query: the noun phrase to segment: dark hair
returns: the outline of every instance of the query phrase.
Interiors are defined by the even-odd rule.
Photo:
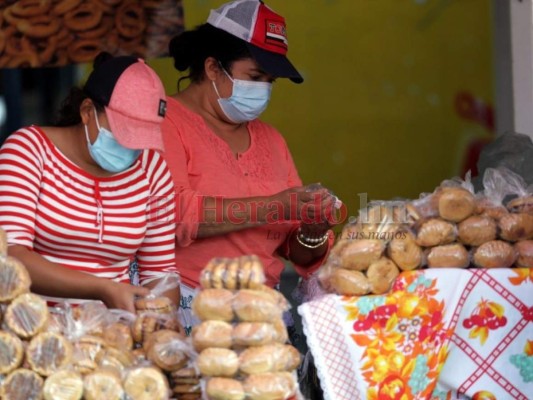
[[[206,23],[191,31],[186,31],[175,37],[169,42],[169,53],[173,57],[175,68],[179,71],[184,71],[189,70],[189,75],[180,79],[189,78],[193,82],[199,82],[203,80],[205,76],[204,63],[207,58],[212,57],[218,60],[226,70],[230,70],[233,62],[244,59],[251,58],[252,56],[248,49],[245,41],[211,25]]]
[[[62,102],[53,124],[55,126],[61,127],[77,125],[81,122],[80,108],[83,101],[89,97],[83,88],[73,87],[70,90],[68,95]],[[93,69],[96,69],[105,61],[113,57],[110,53],[102,52],[98,54],[93,63]],[[104,111],[104,107],[93,99],[92,100],[98,112]]]

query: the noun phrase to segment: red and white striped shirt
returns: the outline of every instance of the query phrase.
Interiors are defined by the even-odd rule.
[[[175,210],[173,183],[165,161],[156,151],[145,150],[134,164],[127,170],[108,177],[95,177],[80,168],[72,162],[56,147],[39,127],[31,126],[13,133],[0,149],[0,226],[7,232],[9,245],[22,245],[38,253],[50,261],[68,268],[123,282],[129,282],[128,272],[130,263],[136,254],[138,258],[140,285],[160,277],[167,272],[177,272],[175,265]]]

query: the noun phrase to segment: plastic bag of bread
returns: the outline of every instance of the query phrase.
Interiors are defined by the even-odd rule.
[[[170,392],[167,379],[158,369],[151,367],[138,367],[128,371],[125,377],[123,385],[127,400],[167,400],[170,396]]]
[[[129,368],[134,367],[135,359],[131,351],[122,350],[107,346],[105,346],[97,355],[95,360],[99,369],[111,371],[119,376],[120,376]]]
[[[345,245],[340,254],[340,267],[351,270],[364,271],[370,266],[370,264],[380,259],[386,247],[386,243],[383,241],[375,239],[361,239],[359,240],[351,240]]]
[[[13,371],[8,375],[5,378],[0,388],[0,398],[3,400],[38,400],[42,399],[42,391],[44,383],[43,378],[33,371],[24,368],[20,368]]]
[[[5,322],[9,329],[22,338],[29,338],[45,330],[47,326],[49,317],[49,313],[46,302],[39,296],[32,293],[24,293],[15,298],[7,307],[4,318]]]
[[[254,255],[247,255],[237,258],[213,258],[202,271],[200,277],[200,283],[202,288],[207,289],[211,288],[220,289],[236,290],[243,289],[254,289],[265,283],[265,276],[263,266],[259,258]]]
[[[31,283],[30,277],[24,265],[16,259],[12,257],[4,257],[5,252],[0,255],[0,302],[7,302],[14,299],[21,294],[29,292],[29,290]],[[0,241],[5,240],[5,238],[0,237]]]
[[[438,246],[428,249],[427,262],[427,266],[431,268],[465,268],[469,266],[470,262],[470,254],[462,244],[456,243]]]
[[[63,336],[59,334],[50,332],[44,332],[37,335],[31,340],[26,349],[26,359],[32,370],[38,373],[42,376],[49,376],[70,364],[72,359],[73,349],[71,343]]]
[[[510,212],[504,206],[504,202],[507,197],[517,192],[524,184],[522,178],[508,169],[503,167],[496,168],[487,168],[483,175],[483,191],[476,196],[476,213],[488,216],[497,221]]]
[[[179,274],[173,273],[166,273],[164,277],[158,280],[156,285],[151,290],[149,295],[145,297],[137,299],[135,302],[135,307],[138,313],[149,312],[168,314],[174,314],[177,309],[177,304],[173,304],[171,300],[164,295],[167,291],[178,288],[180,284],[180,278]]]
[[[85,375],[94,371],[98,368],[97,360],[100,360],[100,354],[105,351],[106,345],[104,339],[100,337],[87,335],[76,339],[72,343],[73,347],[72,368],[77,372],[83,375]]]
[[[113,309],[109,311],[108,316],[104,330],[103,336],[102,336],[107,346],[109,346],[129,351],[133,350],[134,343],[132,331],[132,327],[137,318],[137,315],[123,310]]]
[[[533,268],[533,240],[527,240],[523,241],[517,242],[514,246],[518,256],[516,263],[516,267],[529,268]]]
[[[83,395],[83,377],[77,372],[69,370],[61,370],[50,375],[45,381],[43,389],[43,394],[44,400],[80,400]]]
[[[214,377],[207,380],[205,392],[210,400],[244,400],[246,396],[242,382],[238,380],[229,378]]]
[[[120,376],[113,371],[103,369],[99,369],[93,372],[92,372],[84,377],[84,400],[99,400],[103,399],[110,400],[122,400],[124,397],[124,390]]]
[[[152,334],[145,344],[144,348],[148,359],[164,371],[170,372],[178,370],[184,367],[193,356],[193,351],[190,345],[185,341],[185,337],[176,331],[168,330],[161,330]]]
[[[533,215],[525,213],[510,213],[500,218],[498,224],[500,231],[499,237],[510,242],[533,239]]]
[[[297,393],[297,380],[294,373],[284,372],[275,372],[273,373],[267,373],[251,375],[246,378],[243,382],[243,388],[246,395],[246,399],[255,400],[269,400],[288,399]]]
[[[236,316],[240,321],[253,322],[270,322],[281,318],[283,313],[287,308],[280,304],[279,298],[280,294],[273,290],[269,291],[263,290],[243,289],[236,292],[233,298],[231,306]]]
[[[499,240],[496,240],[482,244],[474,251],[473,260],[474,264],[478,267],[485,268],[508,268],[512,266],[516,260],[518,255],[516,249],[510,244],[504,241]]]
[[[496,221],[491,217],[485,214],[480,215],[474,215],[459,223],[458,228],[458,240],[462,243],[469,246],[479,246],[484,243],[494,240],[497,238],[498,227]]]
[[[201,321],[212,320],[219,320],[229,322],[234,319],[234,313],[232,305],[234,293],[227,289],[206,289],[199,292],[195,297],[192,304],[192,309],[195,314]]]
[[[301,356],[297,349],[290,345],[276,343],[267,345],[252,347],[245,349],[239,356],[239,369],[242,374],[249,375],[269,372],[292,371],[299,367],[301,360]]]
[[[416,241],[419,246],[430,247],[442,245],[451,243],[455,241],[457,234],[457,229],[455,224],[438,218],[433,218],[426,220],[422,220],[417,223],[415,227],[417,234]]]
[[[403,271],[412,270],[422,266],[424,262],[424,254],[422,248],[416,243],[416,239],[410,230],[403,230],[398,232],[394,239],[389,242],[387,252],[388,257]]]
[[[103,303],[98,301],[87,301],[76,307],[71,307],[70,304],[66,303],[56,306],[56,310],[60,308],[63,310],[63,315],[64,333],[71,341],[86,335],[102,337],[108,318],[109,311]]]
[[[219,377],[232,377],[236,375],[239,369],[239,356],[234,350],[221,348],[206,348],[197,357],[196,364],[200,372],[203,376],[212,377],[212,376]]]
[[[193,327],[192,332],[192,339],[193,345],[196,351],[200,352],[205,349],[210,347],[229,348],[233,345],[233,327],[229,322],[214,320],[207,320]]]
[[[241,322],[234,325],[231,333],[233,343],[235,347],[245,347],[260,346],[275,343],[286,343],[288,339],[287,329],[282,319],[278,319],[271,322]],[[194,332],[193,334],[193,341],[194,339]]]
[[[135,343],[142,345],[146,342],[153,333],[164,329],[176,331],[181,333],[182,331],[176,314],[165,314],[150,312],[144,312],[137,315],[135,321],[131,327],[132,337]]]

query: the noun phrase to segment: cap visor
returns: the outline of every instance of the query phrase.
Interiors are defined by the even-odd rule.
[[[288,78],[297,83],[303,83],[303,78],[296,69],[286,57],[286,56],[262,49],[247,42],[247,46],[253,57],[264,71],[277,78]]]
[[[151,122],[140,120],[122,114],[107,107],[105,109],[107,118],[113,135],[121,145],[127,148],[138,150],[151,149],[162,151],[164,147],[160,125],[163,119],[161,117],[161,122]]]

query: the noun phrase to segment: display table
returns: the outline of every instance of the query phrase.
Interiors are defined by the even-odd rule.
[[[428,269],[401,273],[389,294],[380,296],[346,297],[330,295],[302,304],[299,309],[308,343],[315,361],[326,400],[451,399],[460,398],[460,394],[476,399],[533,399],[533,269]]]

